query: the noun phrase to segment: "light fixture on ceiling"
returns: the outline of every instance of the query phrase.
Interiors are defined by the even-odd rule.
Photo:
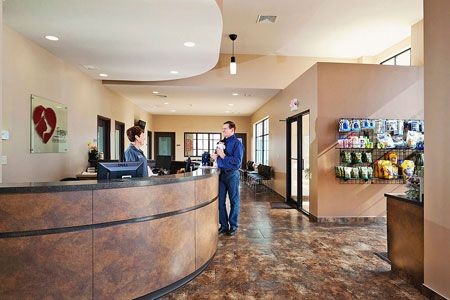
[[[173,109],[169,111],[173,112],[177,112],[176,111],[175,109]]]
[[[179,72],[175,70],[171,70],[173,71],[170,71],[170,73],[175,75],[179,73]]]
[[[233,103],[229,103],[228,106],[234,106],[234,104]]]
[[[234,42],[237,38],[237,34],[230,34],[229,37],[232,41],[232,54],[230,64],[230,74],[234,75],[235,74],[237,73],[237,66],[236,59],[234,55]]]
[[[47,40],[54,41],[58,41],[59,39],[58,37],[50,35],[46,35],[45,37]]]
[[[158,93],[160,92],[156,91],[151,92],[154,94],[160,94]]]
[[[165,105],[168,105],[170,103],[168,102],[164,102]]]
[[[240,94],[236,93],[232,93],[233,96],[238,96]]]
[[[188,42],[190,41],[186,42],[185,41],[184,46],[189,47],[194,47],[196,44],[193,42]]]
[[[99,76],[102,77],[108,77],[108,75],[104,73],[100,73]]]

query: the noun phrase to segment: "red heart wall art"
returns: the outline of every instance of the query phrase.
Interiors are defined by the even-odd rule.
[[[40,105],[34,109],[33,114],[33,120],[35,127],[36,131],[41,138],[44,144],[46,144],[52,136],[55,130],[57,121],[56,114],[52,108],[46,108]]]

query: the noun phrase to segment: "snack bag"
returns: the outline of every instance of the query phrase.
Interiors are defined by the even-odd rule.
[[[366,167],[360,167],[359,169],[360,173],[360,175],[359,173],[361,179],[367,180],[369,179],[368,176],[368,168]]]
[[[393,165],[396,165],[397,163],[398,157],[396,153],[392,152],[390,152],[389,155],[389,159]]]
[[[347,119],[341,119],[339,122],[339,131],[342,132],[349,132],[351,129],[350,125],[350,121]]]
[[[359,179],[359,169],[357,167],[353,167],[352,169],[351,167],[351,178],[354,179]]]
[[[352,160],[353,164],[358,164],[362,163],[362,153],[358,152],[354,152],[353,154],[352,152]]]
[[[349,152],[342,152],[341,157],[342,164],[343,163],[351,163],[351,153]]]
[[[413,161],[409,160],[404,160],[402,164],[401,165],[403,178],[406,180],[410,178],[414,173],[414,170],[415,166]]]
[[[394,148],[395,146],[394,142],[390,134],[386,132],[387,133],[382,133],[377,135],[378,142],[385,147],[382,148]]]
[[[377,162],[378,172],[378,177],[376,178],[384,179],[384,175],[383,164],[384,160],[380,160]]]
[[[391,162],[389,161],[383,161],[382,164],[383,173],[384,179],[393,179],[393,167]]]
[[[364,152],[362,155],[362,161],[365,163],[372,163],[372,153]]]
[[[360,120],[357,119],[353,119],[351,123],[351,127],[352,131],[360,131],[361,127]]]
[[[368,179],[372,179],[373,177],[373,171],[372,167],[367,167],[368,175]]]
[[[352,168],[350,167],[344,167],[344,179],[347,180],[351,178],[351,174]]]
[[[397,166],[393,165],[392,167],[393,171],[393,178],[396,179],[398,178],[398,173],[399,175],[398,171],[399,173],[399,168]]]
[[[406,140],[408,147],[413,148],[413,149],[416,148],[417,143],[425,141],[424,140],[424,134],[420,132],[414,131],[408,131],[407,134]]]

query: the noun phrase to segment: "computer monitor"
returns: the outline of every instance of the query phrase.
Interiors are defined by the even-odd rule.
[[[100,180],[110,179],[125,178],[143,177],[143,162],[110,162],[106,163],[98,163],[97,179]]]
[[[172,157],[170,156],[166,156],[159,155],[157,156],[156,157],[155,167],[158,168],[162,168],[160,169],[170,170],[171,166]]]

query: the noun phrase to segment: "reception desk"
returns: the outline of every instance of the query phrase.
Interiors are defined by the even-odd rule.
[[[82,299],[129,299],[145,296],[151,298],[158,297],[186,283],[206,268],[216,252],[218,237],[217,231],[218,219],[218,171],[214,169],[201,169],[191,173],[147,178],[112,181],[96,181],[8,184],[0,185],[0,296],[6,298],[23,299],[27,298]]]

